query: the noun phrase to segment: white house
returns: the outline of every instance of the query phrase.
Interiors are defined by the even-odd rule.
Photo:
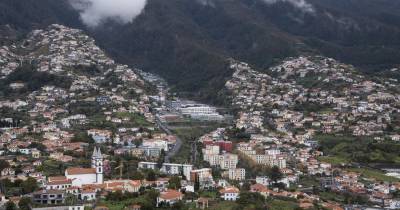
[[[227,201],[236,201],[238,199],[240,191],[238,188],[234,187],[227,187],[225,188],[221,190],[220,189],[221,197],[222,198]]]

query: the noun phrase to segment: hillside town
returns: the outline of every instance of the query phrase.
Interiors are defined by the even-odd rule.
[[[252,206],[244,209],[331,209],[335,210],[372,209],[400,209],[400,159],[398,152],[400,137],[400,88],[397,79],[386,80],[357,73],[351,65],[346,65],[329,58],[315,56],[292,58],[264,71],[255,71],[248,64],[231,59],[229,67],[233,74],[225,83],[231,113],[221,112],[222,108],[179,97],[172,93],[163,79],[155,75],[117,63],[98,47],[93,39],[78,30],[59,25],[52,25],[45,29],[32,31],[22,40],[12,45],[0,47],[0,86],[5,90],[0,97],[0,209],[68,210],[82,210],[86,209],[105,210],[123,209],[136,210],[161,209],[240,209],[247,205]],[[351,143],[364,145],[374,151],[352,151]],[[374,165],[377,161],[388,164],[384,166]]]

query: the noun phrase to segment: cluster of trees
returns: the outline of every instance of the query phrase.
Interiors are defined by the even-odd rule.
[[[31,193],[38,189],[38,185],[37,180],[31,177],[27,177],[29,178],[24,181],[18,179],[13,182],[8,179],[2,179],[0,182],[0,186],[2,187],[2,191],[5,192],[6,195],[17,196],[23,195],[26,194]]]
[[[3,160],[0,160],[0,171],[1,171],[6,168],[10,167],[10,165],[7,161]]]
[[[32,202],[31,198],[27,197],[21,197],[20,201],[18,203],[18,209],[14,202],[10,201],[8,201],[5,205],[5,210],[31,210],[32,208]]]
[[[229,138],[229,139],[233,140],[242,141],[249,141],[251,136],[249,133],[247,133],[245,128],[241,128],[241,129],[234,127],[235,128],[230,128],[226,129],[226,134]]]
[[[265,197],[259,193],[245,192],[241,192],[239,195],[239,199],[235,202],[239,204],[237,210],[246,209],[262,210],[267,208],[266,204],[267,204]]]
[[[284,177],[283,176],[283,175],[279,168],[280,167],[275,166],[271,167],[263,165],[258,164],[246,156],[242,154],[239,154],[240,161],[239,162],[238,167],[245,168],[248,177],[265,176],[265,175],[269,177],[274,183],[274,184],[278,184],[277,182]]]
[[[106,199],[106,205],[111,207],[114,205],[118,205],[118,206],[122,204],[126,206],[132,205],[133,204],[137,204],[141,206],[141,209],[146,210],[155,210],[156,208],[156,200],[159,194],[157,190],[151,189],[145,189],[147,190],[143,190],[139,193],[126,193],[128,192],[123,193],[120,191],[112,192],[107,195],[105,201]]]
[[[88,133],[83,131],[81,132],[76,133],[72,139],[71,138],[71,142],[81,142],[90,143],[94,143],[94,141],[92,137],[87,134]]]

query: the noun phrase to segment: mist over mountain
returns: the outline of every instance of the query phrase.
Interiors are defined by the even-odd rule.
[[[93,2],[101,5],[101,1],[84,1],[92,7],[78,8],[69,0],[1,0],[0,5],[0,24],[9,26],[17,31],[21,32],[55,23],[83,29],[95,38],[98,44],[118,61],[141,68],[146,71],[155,72],[166,78],[172,86],[206,100],[212,100],[223,86],[225,81],[232,73],[227,67],[228,63],[227,59],[232,58],[246,62],[261,71],[285,58],[302,54],[318,54],[335,58],[343,62],[352,64],[367,72],[377,72],[399,65],[400,55],[400,2],[389,0],[167,0],[148,0],[119,8],[124,1],[119,6],[118,1],[113,1],[115,5],[108,5],[97,10]]]
[[[137,16],[141,13],[145,6],[148,0],[137,0],[133,1],[129,0],[115,0],[111,1],[107,0],[70,0],[71,5],[80,12],[80,16],[83,23],[89,27],[97,27],[102,24],[105,20],[111,19],[120,23],[125,24],[131,22]]]

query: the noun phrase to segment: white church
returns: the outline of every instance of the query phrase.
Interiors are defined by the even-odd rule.
[[[93,184],[103,184],[103,161],[104,159],[99,148],[95,148],[93,152],[92,159],[91,168],[77,168],[75,167],[71,168],[67,168],[65,172],[65,177],[70,180],[72,180],[72,186],[82,187],[82,185]]]

